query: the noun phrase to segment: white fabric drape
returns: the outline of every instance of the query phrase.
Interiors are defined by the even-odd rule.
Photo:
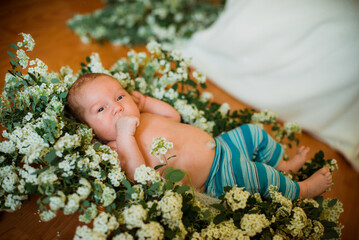
[[[214,82],[236,98],[256,108],[273,110],[283,121],[296,121],[305,129],[343,153],[357,171],[359,171],[359,9],[357,1],[339,0],[227,0],[226,8],[215,23],[210,28],[196,34],[189,40],[178,46],[185,55],[192,57],[192,64],[204,73]]]

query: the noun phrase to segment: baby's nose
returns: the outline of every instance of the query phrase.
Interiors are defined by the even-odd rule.
[[[113,108],[113,115],[115,115],[123,111],[123,106],[119,103],[118,103],[114,105]]]

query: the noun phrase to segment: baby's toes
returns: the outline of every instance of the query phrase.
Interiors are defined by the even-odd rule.
[[[304,152],[305,146],[300,146],[300,147],[297,151],[297,153],[301,153],[303,150]]]
[[[325,167],[322,168],[318,170],[320,174],[324,175],[325,176],[329,173],[330,174],[329,168]]]
[[[305,146],[302,152],[306,154],[309,153],[310,149],[308,146]]]

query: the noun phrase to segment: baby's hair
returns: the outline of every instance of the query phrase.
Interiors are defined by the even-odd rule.
[[[85,74],[79,77],[74,83],[69,90],[67,98],[69,111],[75,118],[84,123],[86,123],[84,118],[83,117],[83,110],[79,105],[76,98],[79,93],[79,90],[86,84],[91,82],[99,77],[104,76],[111,77],[112,79],[112,76],[102,73],[88,73],[90,74]]]

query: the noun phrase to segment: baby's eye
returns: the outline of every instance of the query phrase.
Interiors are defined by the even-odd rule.
[[[124,97],[122,96],[120,96],[115,100],[119,101]]]
[[[104,107],[102,107],[98,109],[98,112],[102,112],[104,109]]]

